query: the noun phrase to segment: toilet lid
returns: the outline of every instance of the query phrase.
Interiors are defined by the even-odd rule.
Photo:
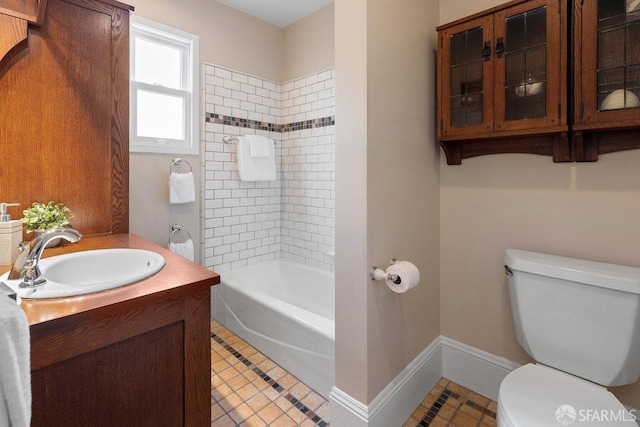
[[[635,419],[613,395],[603,387],[590,382],[542,365],[527,364],[515,370],[505,377],[500,386],[499,395],[499,410],[510,425],[521,427],[558,427],[563,425],[582,424],[592,426],[637,426]]]

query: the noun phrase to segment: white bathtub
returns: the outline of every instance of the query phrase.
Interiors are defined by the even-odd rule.
[[[334,313],[335,297],[334,277],[332,273],[284,260],[276,260],[221,273],[221,283],[212,288],[212,314],[213,318],[255,347],[279,365],[327,399],[334,384],[335,360],[335,317]]]

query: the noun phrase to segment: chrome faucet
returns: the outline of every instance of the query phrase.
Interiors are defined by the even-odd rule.
[[[9,280],[24,279],[18,286],[22,288],[29,287],[37,287],[45,284],[46,280],[41,274],[38,264],[44,250],[49,242],[57,238],[61,238],[73,243],[77,242],[82,238],[82,234],[76,230],[71,228],[54,228],[46,231],[41,235],[29,242],[21,242],[19,248],[19,254],[13,265],[8,277]]]

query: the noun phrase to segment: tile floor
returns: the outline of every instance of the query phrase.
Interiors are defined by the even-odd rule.
[[[211,321],[211,346],[212,350],[211,373],[211,409],[212,427],[261,427],[265,426],[286,427],[329,427],[329,403],[319,395],[240,338],[215,321]],[[402,427],[442,426],[475,427],[495,426],[496,403],[446,379],[442,378]]]
[[[299,426],[306,427],[316,426],[321,427],[329,426],[329,405],[326,400],[247,343],[215,321],[212,322],[211,346],[212,350],[211,375],[212,398],[211,403],[212,426],[219,427],[235,426],[250,427],[276,426],[281,427]]]
[[[437,385],[433,388],[402,427],[434,427],[439,426],[476,427],[496,427],[496,402],[469,390],[442,377]]]

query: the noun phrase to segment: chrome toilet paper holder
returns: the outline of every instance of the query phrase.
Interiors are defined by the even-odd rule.
[[[401,282],[401,278],[396,274],[388,274],[383,270],[373,265],[370,269],[370,278],[372,281],[389,280],[393,282],[394,284],[399,285]],[[389,265],[394,265],[398,259],[392,258]]]

